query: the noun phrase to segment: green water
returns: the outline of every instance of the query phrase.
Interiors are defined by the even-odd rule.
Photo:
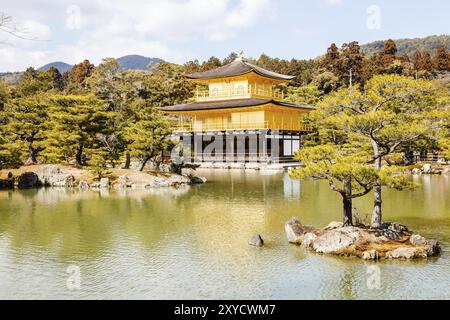
[[[443,243],[444,252],[441,257],[427,261],[365,262],[357,259],[321,256],[287,244],[284,233],[284,224],[291,216],[298,216],[305,224],[322,226],[333,220],[340,220],[340,197],[330,191],[325,183],[292,181],[284,174],[273,174],[216,171],[201,173],[209,178],[209,184],[187,189],[104,192],[52,189],[0,192],[0,298],[82,299],[86,298],[165,299],[339,299],[450,298],[450,176],[416,178],[423,186],[415,191],[384,191],[385,219],[405,223],[421,235],[435,237]],[[67,286],[68,266],[76,266],[81,271],[79,289]],[[261,233],[267,245],[259,250],[246,244],[254,233]],[[369,212],[372,200],[370,195],[355,202],[361,216]]]

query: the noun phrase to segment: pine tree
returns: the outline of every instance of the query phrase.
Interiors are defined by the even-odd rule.
[[[372,150],[368,162],[372,163],[376,170],[383,170],[383,159],[399,150],[402,145],[415,140],[419,137],[429,134],[432,127],[428,113],[436,107],[436,102],[433,85],[425,80],[418,80],[396,75],[377,75],[367,82],[362,90],[356,87],[352,89],[344,88],[326,97],[320,105],[321,112],[327,116],[327,121],[338,131],[346,132],[350,140],[365,150]],[[374,186],[374,209],[372,217],[372,227],[379,227],[382,219],[382,180],[380,179]]]
[[[436,50],[436,51],[432,59],[433,67],[438,71],[450,71],[450,54],[448,49],[444,46],[439,46]]]
[[[433,71],[433,65],[431,55],[429,50],[424,50],[422,53],[422,57],[420,66],[421,70],[427,71],[428,73],[432,73]]]
[[[157,169],[162,160],[163,153],[171,150],[175,146],[174,142],[167,138],[174,132],[172,128],[174,124],[173,120],[163,114],[154,107],[142,100],[136,104],[136,120],[127,128],[126,133],[127,138],[130,142],[129,149],[132,155],[140,160],[140,171],[144,170],[148,162],[151,161]]]
[[[338,73],[340,60],[340,55],[339,50],[335,43],[332,43],[328,49],[326,54],[324,58],[320,63],[320,66],[334,73]]]
[[[90,96],[76,96],[70,95],[66,96],[56,95],[47,98],[49,106],[49,124],[50,130],[47,135],[46,148],[44,155],[48,161],[53,161],[64,160],[68,162],[74,160],[78,166],[82,166],[86,165],[92,154],[97,149],[101,148],[97,135],[100,134],[106,134],[111,130],[108,126],[108,122],[115,114],[111,112],[105,112],[105,104],[94,97]]]
[[[28,165],[37,163],[39,154],[44,150],[45,131],[47,127],[48,115],[48,105],[40,99],[31,97],[29,98],[23,98],[13,99],[7,102],[0,113],[0,117],[2,124],[1,131],[4,142],[5,140],[4,148],[11,150],[19,151],[22,156],[27,159],[23,162]]]
[[[413,55],[412,60],[413,66],[414,64],[414,69],[417,71],[422,70],[423,65],[422,64],[422,59],[423,61],[422,54],[419,50],[416,50]]]
[[[393,171],[398,169],[391,168],[381,171],[376,169],[367,162],[367,153],[363,150],[356,153],[351,143],[345,146],[333,144],[312,147],[308,147],[297,152],[295,158],[305,166],[303,169],[295,170],[291,173],[292,178],[306,179],[311,178],[316,179],[327,180],[331,190],[337,192],[342,196],[343,206],[343,220],[344,226],[353,226],[353,199],[365,196],[372,191],[375,185],[381,180],[384,185],[394,186],[399,189],[409,186],[407,179],[404,175],[393,175]]]
[[[10,94],[9,93],[8,87],[4,82],[0,81],[0,111],[2,110],[5,104],[8,99]]]
[[[86,89],[85,80],[91,76],[94,71],[95,67],[89,60],[84,60],[84,61],[74,66],[68,74],[69,86],[69,91],[76,93],[81,90]]]
[[[366,75],[365,74],[365,58],[363,54],[360,49],[359,43],[355,41],[350,43],[346,43],[342,46],[339,63],[338,76],[346,85],[350,87],[355,84],[364,80]]]

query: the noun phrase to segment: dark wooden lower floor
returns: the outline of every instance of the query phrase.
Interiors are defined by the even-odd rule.
[[[285,131],[281,132],[277,131],[229,131],[225,132],[182,133],[172,136],[180,142],[183,157],[186,162],[193,162],[197,163],[208,162],[241,163],[249,163],[253,162],[268,163],[293,162],[296,151],[302,147],[302,138],[304,134],[300,132]]]

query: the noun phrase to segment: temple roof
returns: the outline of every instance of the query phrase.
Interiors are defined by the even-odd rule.
[[[283,74],[276,73],[251,64],[245,61],[240,59],[236,59],[235,61],[229,64],[210,71],[203,72],[186,75],[187,78],[192,79],[211,79],[229,77],[242,75],[250,72],[254,72],[264,77],[267,77],[279,80],[289,81],[295,78],[295,76],[281,75]]]
[[[268,104],[272,104],[284,107],[288,107],[292,108],[313,110],[316,107],[303,105],[299,105],[272,100],[251,98],[244,99],[240,99],[228,100],[217,101],[197,102],[166,107],[159,108],[160,110],[168,112],[200,111],[204,110],[225,109],[260,106]]]

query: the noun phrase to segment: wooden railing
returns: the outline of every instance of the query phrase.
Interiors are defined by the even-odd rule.
[[[279,124],[266,121],[267,122],[252,122],[230,123],[206,123],[202,124],[189,122],[180,123],[174,128],[175,132],[200,132],[223,131],[229,131],[252,130],[267,130],[290,131],[295,131],[308,132],[312,131],[312,126],[299,123],[285,123]]]
[[[250,86],[246,88],[243,87],[239,88],[234,88],[227,90],[202,90],[198,89],[196,92],[196,101],[211,101],[225,99],[252,98],[257,98],[272,99],[278,101],[284,100],[284,93],[281,91],[273,89],[268,89],[257,87]]]

